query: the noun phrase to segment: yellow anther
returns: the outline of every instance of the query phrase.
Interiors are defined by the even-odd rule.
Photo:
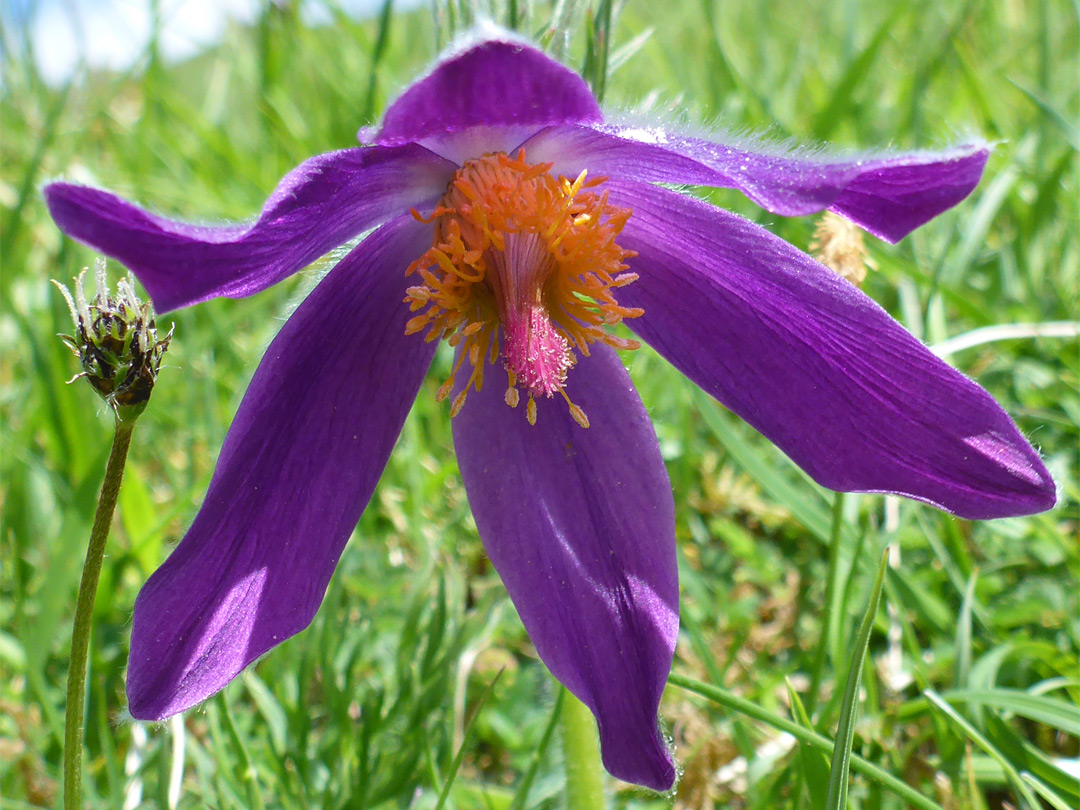
[[[405,332],[406,335],[414,334],[422,330],[429,321],[430,319],[428,314],[424,313],[409,320],[406,325]]]
[[[456,417],[464,406],[468,390],[464,389],[454,398],[450,412],[451,417]]]
[[[583,428],[587,429],[590,423],[586,415],[582,409],[571,401],[565,390],[560,391],[560,392],[567,404],[568,408],[570,414],[577,424]]]
[[[435,398],[437,402],[442,402],[447,398],[452,390],[454,382],[454,377],[452,376],[444,382],[437,391]]]
[[[590,425],[589,421],[583,410],[575,404],[569,402],[569,412],[576,423],[586,430]]]

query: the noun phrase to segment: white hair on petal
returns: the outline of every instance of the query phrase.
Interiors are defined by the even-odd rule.
[[[873,149],[851,150],[826,144],[802,141],[794,137],[778,135],[774,129],[756,131],[749,128],[733,128],[721,123],[689,123],[682,112],[670,109],[662,112],[646,112],[624,108],[614,110],[606,109],[603,129],[622,138],[661,146],[675,139],[693,138],[761,155],[798,160],[872,161],[901,159],[905,162],[925,158],[928,162],[961,157],[983,149],[991,149],[1000,142],[990,142],[971,131],[958,133],[957,140],[938,149],[892,150],[887,146]]]

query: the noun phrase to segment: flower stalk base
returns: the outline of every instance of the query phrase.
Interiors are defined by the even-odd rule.
[[[564,763],[566,778],[566,810],[603,810],[606,806],[604,791],[604,770],[601,759],[599,738],[596,723],[590,710],[564,687],[564,697],[560,721],[563,741]]]

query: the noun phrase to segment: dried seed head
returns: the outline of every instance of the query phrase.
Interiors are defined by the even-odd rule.
[[[163,356],[172,338],[173,329],[159,341],[151,305],[138,300],[131,277],[119,280],[114,297],[108,290],[104,259],[99,259],[95,265],[97,295],[91,300],[87,299],[84,286],[86,269],[75,280],[73,292],[58,282],[53,282],[64,296],[74,322],[74,336],[60,336],[79,359],[83,370],[71,380],[84,377],[112,408],[119,419],[124,420],[137,417],[146,406],[154,386]]]
[[[867,268],[876,269],[876,265],[870,257],[864,243],[862,232],[855,224],[830,211],[824,214],[816,227],[813,238],[809,245],[810,251],[816,259],[846,279],[857,285],[861,285],[866,278]]]

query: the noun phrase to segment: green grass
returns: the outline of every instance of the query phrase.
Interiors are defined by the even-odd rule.
[[[1058,763],[1080,756],[1078,561],[1080,378],[1075,337],[1003,341],[965,350],[950,359],[991,391],[1042,451],[1061,488],[1062,504],[1036,517],[972,524],[907,501],[888,507],[880,496],[846,496],[841,509],[767,442],[692,387],[648,348],[624,356],[653,418],[676,494],[683,631],[662,713],[684,773],[676,800],[688,808],[824,808],[832,739],[843,711],[852,722],[850,807],[893,810],[915,805],[930,808],[1076,807],[1080,786]],[[434,808],[461,808],[560,807],[562,780],[558,736],[551,733],[557,687],[540,664],[478,540],[453,458],[447,409],[433,401],[440,375],[429,378],[311,628],[273,651],[223,693],[174,724],[137,727],[123,719],[123,678],[135,593],[194,517],[239,398],[269,339],[332,258],[253,299],[211,302],[167,316],[177,331],[150,408],[139,422],[102,577],[91,649],[86,759],[88,808],[119,808],[135,779],[142,781],[142,807],[169,807],[170,770],[183,753],[181,808]],[[129,75],[99,73],[68,89],[47,88],[22,50],[4,47],[0,203],[0,411],[3,580],[0,590],[0,791],[3,807],[57,806],[67,652],[75,591],[110,435],[108,414],[85,386],[64,384],[75,373],[71,356],[54,334],[67,331],[67,310],[48,279],[74,276],[94,255],[57,233],[39,196],[42,181],[58,176],[104,184],[165,213],[204,220],[250,217],[284,173],[312,153],[345,147],[471,14],[465,3],[425,11],[307,29],[295,14],[272,4],[251,28],[232,27],[222,46],[182,65],[148,60]],[[615,68],[605,79],[605,104],[675,119],[860,147],[934,147],[974,132],[998,142],[982,183],[969,200],[893,248],[875,241],[867,292],[929,344],[992,324],[1061,321],[1080,314],[1077,142],[1078,11],[1068,2],[687,2],[661,14],[634,0],[576,18],[568,63],[594,71],[605,46]],[[901,562],[886,575],[854,710],[844,698],[851,658],[883,548],[899,546]],[[816,223],[765,216],[735,192],[716,191],[708,198],[756,219],[805,249]],[[617,808],[667,807],[671,800],[612,784]],[[807,699],[825,615],[831,617],[818,700]],[[519,2],[534,32],[548,22],[552,6]],[[586,41],[607,9],[614,11],[610,42]],[[837,553],[831,612],[824,605],[831,537]]]

